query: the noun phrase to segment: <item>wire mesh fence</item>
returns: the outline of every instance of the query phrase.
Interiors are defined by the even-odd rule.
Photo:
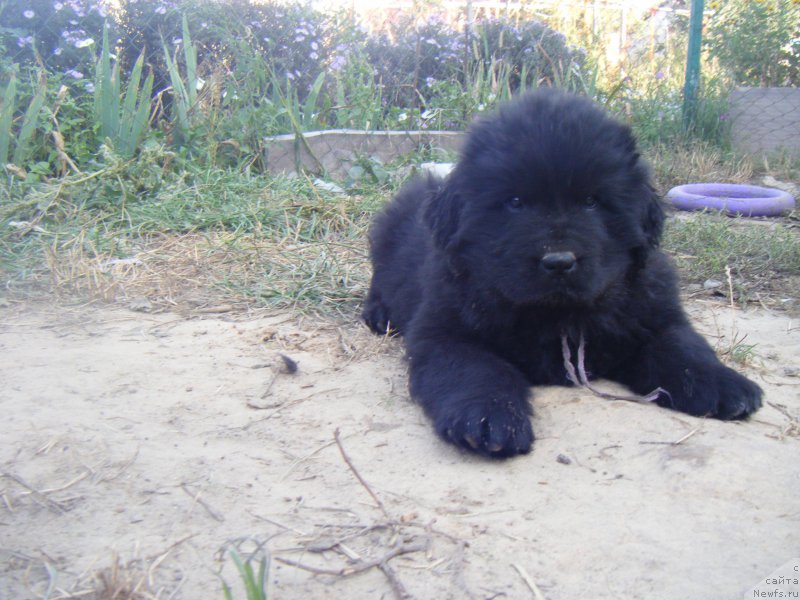
[[[737,148],[748,153],[759,154],[787,151],[800,157],[800,88],[780,87],[765,88],[741,87],[732,91],[729,97],[729,117],[731,121],[733,145]]]
[[[190,90],[187,121],[201,122],[215,152],[265,167],[270,158],[264,137],[328,129],[423,131],[463,129],[476,114],[518,91],[542,85],[557,85],[594,96],[619,112],[645,135],[680,125],[680,93],[688,11],[668,5],[594,1],[583,2],[470,0],[429,2],[396,0],[311,4],[226,0],[214,3],[201,0],[33,0],[0,6],[0,65],[6,73],[28,67],[28,87],[36,89],[36,73],[43,70],[52,89],[60,86],[77,102],[91,102],[98,82],[97,62],[105,26],[124,89],[140,53],[154,78],[152,126],[160,123],[171,141],[189,139],[174,125],[178,86]],[[755,115],[764,113],[763,102],[750,95],[732,94],[729,110],[713,117],[716,129],[731,129],[736,144],[749,137],[787,145],[799,137],[795,106],[775,101],[769,111],[788,110],[788,115],[773,115],[774,133],[746,124]],[[183,54],[189,45],[196,53],[197,68],[190,68]],[[774,145],[743,143],[742,149],[773,149]],[[15,110],[17,123],[28,108],[20,103]],[[180,81],[169,70],[177,64]]]
[[[357,2],[314,8],[308,4],[254,3],[239,0],[211,3],[164,0],[122,0],[109,5],[100,0],[33,0],[29,3],[5,4],[0,12],[0,40],[6,62],[36,63],[79,80],[96,60],[104,22],[110,24],[121,59],[129,68],[142,49],[146,52],[148,61],[155,69],[163,64],[163,46],[181,44],[181,15],[188,15],[194,39],[209,62],[236,59],[237,44],[244,43],[267,58],[281,76],[311,80],[319,70],[340,68],[356,49],[370,60],[375,75],[388,97],[414,103],[433,83],[455,75],[462,84],[475,78],[480,64],[513,70],[522,83],[568,83],[573,69],[584,65],[587,43],[602,46],[605,64],[623,69],[628,58],[654,60],[656,53],[666,53],[686,14],[664,6],[638,11],[625,4],[595,1],[591,3],[519,2],[480,0],[445,1],[426,5],[420,2]],[[567,36],[586,43],[567,44]]]

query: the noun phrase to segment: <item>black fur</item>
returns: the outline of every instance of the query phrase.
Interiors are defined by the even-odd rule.
[[[411,392],[432,419],[437,432],[453,444],[491,456],[509,456],[530,451],[532,440],[528,386],[546,384],[568,385],[560,341],[565,334],[574,352],[582,334],[586,342],[586,370],[593,376],[619,381],[640,395],[662,387],[657,403],[686,413],[728,419],[743,418],[761,406],[761,390],[757,385],[720,363],[709,344],[692,329],[680,305],[673,268],[658,246],[665,216],[630,131],[586,99],[551,90],[540,90],[507,103],[496,113],[472,125],[456,169],[445,179],[419,179],[408,184],[376,219],[370,233],[373,279],[362,317],[375,332],[404,334],[409,358]]]

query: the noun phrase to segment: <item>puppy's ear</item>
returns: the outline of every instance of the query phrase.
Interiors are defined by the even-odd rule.
[[[452,181],[448,180],[441,183],[436,191],[428,200],[424,210],[424,220],[432,233],[435,244],[441,249],[446,248],[453,238],[458,228],[461,209],[460,195],[455,191]]]
[[[625,124],[620,124],[619,133],[620,144],[627,155],[628,162],[628,166],[635,167],[639,161],[640,158],[640,154],[637,147],[636,139],[631,128]]]
[[[652,186],[648,185],[645,192],[646,196],[644,203],[642,218],[642,225],[649,248],[654,248],[658,247],[662,235],[665,218],[665,214],[661,202],[660,197]]]
[[[659,196],[651,182],[651,176],[649,168],[642,158],[638,150],[636,140],[631,128],[621,123],[620,131],[622,148],[624,148],[630,167],[636,171],[643,182],[643,188],[641,194],[643,199],[642,218],[642,225],[648,248],[654,248],[658,247],[662,234],[665,217]]]

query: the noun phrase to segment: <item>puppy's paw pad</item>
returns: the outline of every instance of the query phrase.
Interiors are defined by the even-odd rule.
[[[443,437],[456,445],[489,457],[502,458],[530,452],[534,436],[527,411],[515,406],[500,407],[489,405],[481,409],[473,406],[458,418],[449,423],[440,425],[439,430]]]
[[[714,416],[720,419],[726,420],[741,419],[745,418],[760,408],[762,404],[762,390],[758,385],[733,370],[725,368],[725,370],[719,373],[716,377],[718,398],[717,412]]]
[[[362,312],[362,318],[369,328],[374,332],[381,335],[392,332],[392,326],[389,320],[389,310],[381,301],[373,300],[366,303]]]

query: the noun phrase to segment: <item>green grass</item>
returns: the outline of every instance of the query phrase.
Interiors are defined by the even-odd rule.
[[[18,223],[18,227],[0,227],[0,272],[7,290],[23,294],[50,288],[80,295],[114,297],[119,290],[148,295],[154,289],[196,286],[265,306],[331,313],[351,313],[364,290],[368,275],[365,250],[366,229],[372,215],[392,193],[399,181],[390,177],[383,185],[365,182],[346,195],[332,195],[304,177],[269,177],[226,170],[194,167],[160,148],[152,148],[142,160],[112,162],[92,175],[74,175],[49,183],[32,184],[16,182],[1,191],[0,223]],[[141,256],[152,273],[118,273],[105,267]]]
[[[229,548],[227,552],[235,566],[244,588],[246,600],[267,600],[267,579],[269,568],[269,561],[268,556],[264,550],[260,549],[244,558],[233,548]],[[225,600],[234,600],[234,594],[228,583],[222,580],[223,593]],[[257,571],[253,567],[254,561],[257,565]]]
[[[366,252],[366,232],[372,216],[392,195],[403,179],[397,164],[385,166],[386,178],[362,178],[344,195],[331,195],[304,176],[272,177],[198,166],[159,146],[147,146],[139,159],[125,161],[108,154],[103,168],[92,173],[71,175],[51,182],[31,183],[15,181],[0,191],[0,271],[7,294],[58,293],[114,299],[141,295],[162,299],[167,305],[190,288],[219,299],[232,298],[248,304],[334,315],[354,315],[369,283],[369,268]],[[701,283],[707,279],[726,281],[726,266],[731,269],[736,296],[744,304],[758,295],[796,295],[790,283],[800,281],[800,243],[790,221],[762,223],[705,214],[669,219],[662,246],[675,257],[684,283]],[[657,177],[666,181],[708,180],[717,176],[745,180],[752,170],[704,147],[688,150],[656,148]]]
[[[709,278],[727,282],[727,268],[731,270],[733,285],[743,304],[757,292],[786,291],[796,296],[796,289],[792,289],[791,280],[800,276],[800,235],[786,223],[764,221],[760,222],[731,218],[709,213],[671,219],[666,226],[663,247],[674,256],[683,280],[688,283],[692,282],[701,283]],[[785,282],[785,290],[780,287]]]

